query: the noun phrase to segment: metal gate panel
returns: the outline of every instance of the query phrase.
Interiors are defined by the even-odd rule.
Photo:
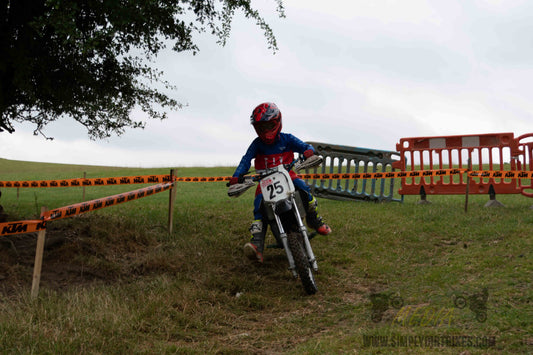
[[[324,157],[324,162],[321,166],[310,171],[306,169],[306,173],[338,174],[353,173],[373,173],[393,171],[393,163],[398,161],[399,152],[354,147],[316,142],[306,142],[313,146],[318,154]],[[359,200],[364,201],[387,202],[393,201],[402,202],[404,198],[394,199],[394,178],[382,178],[380,179],[348,179],[326,180],[305,179],[306,183],[310,186],[312,192],[315,196],[338,200]]]

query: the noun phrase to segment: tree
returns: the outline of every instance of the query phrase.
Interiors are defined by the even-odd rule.
[[[0,7],[0,131],[14,132],[13,122],[30,122],[36,125],[34,134],[41,133],[46,124],[68,115],[85,126],[91,139],[99,139],[122,134],[126,128],[144,127],[145,121],[133,121],[129,115],[133,108],[140,107],[150,119],[166,119],[165,109],[176,109],[183,106],[153,86],[158,83],[169,89],[171,84],[161,79],[163,73],[147,65],[170,40],[176,52],[191,51],[195,54],[200,49],[193,43],[193,34],[209,31],[216,37],[219,44],[224,45],[230,33],[232,20],[236,11],[241,10],[247,18],[253,19],[264,32],[269,47],[275,52],[277,45],[272,30],[257,10],[251,8],[251,0],[5,0]],[[278,16],[284,17],[283,0],[276,0]]]

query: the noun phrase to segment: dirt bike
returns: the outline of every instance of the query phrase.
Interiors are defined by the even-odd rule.
[[[380,322],[384,313],[389,309],[389,305],[396,309],[401,309],[403,305],[403,300],[400,296],[396,294],[382,293],[374,293],[370,295],[370,299],[372,303],[372,315],[371,317],[374,322]]]
[[[246,175],[241,178],[239,183],[229,186],[228,193],[229,197],[238,197],[258,182],[263,195],[262,209],[263,213],[263,223],[265,227],[269,224],[277,243],[274,247],[279,247],[285,250],[290,270],[295,278],[300,278],[306,293],[310,295],[315,294],[318,290],[313,272],[318,271],[318,265],[310,243],[310,236],[303,222],[306,212],[302,198],[292,181],[289,172],[293,167],[297,170],[313,168],[318,166],[324,161],[322,157],[315,155],[305,160],[299,159],[287,165],[282,164],[265,170],[254,176]]]
[[[469,303],[469,308],[473,311],[477,320],[482,323],[486,321],[487,317],[487,309],[488,289],[484,288],[481,292],[475,293],[471,295],[454,295],[454,304],[457,308],[462,309],[466,307]]]

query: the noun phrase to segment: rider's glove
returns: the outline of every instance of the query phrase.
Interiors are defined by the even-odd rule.
[[[230,186],[235,184],[239,183],[239,177],[232,177],[229,182],[229,184]]]
[[[303,152],[303,154],[304,158],[307,159],[312,156],[314,155],[314,151],[311,149],[309,149]]]

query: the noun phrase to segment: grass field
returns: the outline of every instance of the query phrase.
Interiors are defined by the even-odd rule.
[[[506,208],[484,208],[489,196],[470,196],[468,214],[464,210],[464,196],[430,196],[431,205],[417,205],[418,196],[406,196],[404,204],[348,202],[319,199],[319,210],[334,231],[329,237],[317,236],[312,242],[320,270],[316,276],[319,290],[315,296],[306,296],[299,281],[291,278],[282,250],[267,249],[263,266],[249,262],[242,254],[252,216],[252,190],[236,200],[227,197],[225,183],[199,183],[179,182],[177,188],[172,236],[167,233],[168,192],[67,219],[49,222],[39,298],[33,301],[30,296],[36,235],[0,236],[0,353],[11,354],[191,354],[280,353],[295,354],[340,353],[375,354],[401,353],[476,354],[508,354],[533,353],[532,259],[533,201],[517,194],[497,196]],[[18,162],[0,159],[0,180],[36,180],[88,177],[124,176],[169,173],[170,169],[131,169]],[[82,188],[19,189],[1,189],[0,201],[10,221],[37,218],[41,207],[55,208],[82,201]],[[234,168],[183,168],[177,170],[179,176],[228,176]],[[138,189],[139,185],[86,188],[86,200]]]

